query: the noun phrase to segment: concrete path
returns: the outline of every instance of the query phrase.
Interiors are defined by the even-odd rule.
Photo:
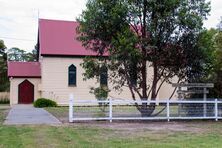
[[[41,108],[35,108],[31,105],[13,105],[11,109],[4,123],[4,124],[9,125],[27,124],[47,124],[52,125],[57,124],[61,124],[61,122],[56,118],[48,112],[45,110]]]

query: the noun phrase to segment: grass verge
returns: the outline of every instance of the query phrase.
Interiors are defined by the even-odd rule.
[[[9,105],[1,104],[0,105],[0,126],[2,124],[6,117],[8,113],[9,109]]]
[[[63,148],[69,147],[88,148],[105,148],[103,147],[111,148],[115,147],[120,148],[124,147],[131,148],[137,147],[138,148],[150,148],[148,147],[157,148],[178,148],[182,147],[187,148],[196,148],[200,147],[202,148],[221,147],[222,143],[221,139],[222,137],[222,122],[205,121],[193,122],[157,122],[135,123],[103,123],[99,122],[91,123],[75,123],[67,125],[57,126],[39,125],[7,126],[0,124],[0,148],[7,148],[15,147],[19,148],[46,147]],[[0,121],[4,120],[5,116],[5,109],[0,109]],[[61,107],[60,114],[65,113]],[[55,107],[54,110],[58,110]]]

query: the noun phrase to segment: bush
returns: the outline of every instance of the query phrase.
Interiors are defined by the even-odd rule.
[[[0,97],[0,104],[9,104],[10,102],[8,98],[5,98],[1,99]]]
[[[44,98],[41,98],[37,99],[34,103],[34,107],[42,108],[43,107],[56,107],[57,105],[57,103],[56,102],[49,99]]]
[[[0,90],[0,104],[9,104],[10,102],[9,96],[9,92],[1,92]]]
[[[93,93],[98,101],[104,101],[106,100],[108,96],[109,90],[107,86],[101,86],[96,88],[92,87],[91,86],[90,90],[91,88],[90,93]],[[104,112],[106,107],[109,105],[106,103],[100,103],[102,102],[98,103],[99,104],[99,108]]]

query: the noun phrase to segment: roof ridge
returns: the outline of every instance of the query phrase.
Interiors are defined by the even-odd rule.
[[[41,63],[38,61],[8,61],[6,62],[15,63]]]
[[[39,21],[51,21],[64,22],[75,23],[79,23],[77,21],[71,20],[67,20],[53,19],[49,19],[43,18],[39,18]]]

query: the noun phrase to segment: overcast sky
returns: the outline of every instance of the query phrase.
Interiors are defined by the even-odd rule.
[[[73,20],[81,14],[82,10],[85,9],[85,5],[87,0],[0,0],[0,39],[4,40],[5,44],[6,44],[7,48],[16,47],[29,51],[33,50],[37,40],[38,20],[38,16],[41,18],[51,19],[66,20]],[[222,14],[222,0],[211,0],[211,16],[209,16],[207,21],[205,21],[204,26],[208,28],[215,27],[218,23]]]

